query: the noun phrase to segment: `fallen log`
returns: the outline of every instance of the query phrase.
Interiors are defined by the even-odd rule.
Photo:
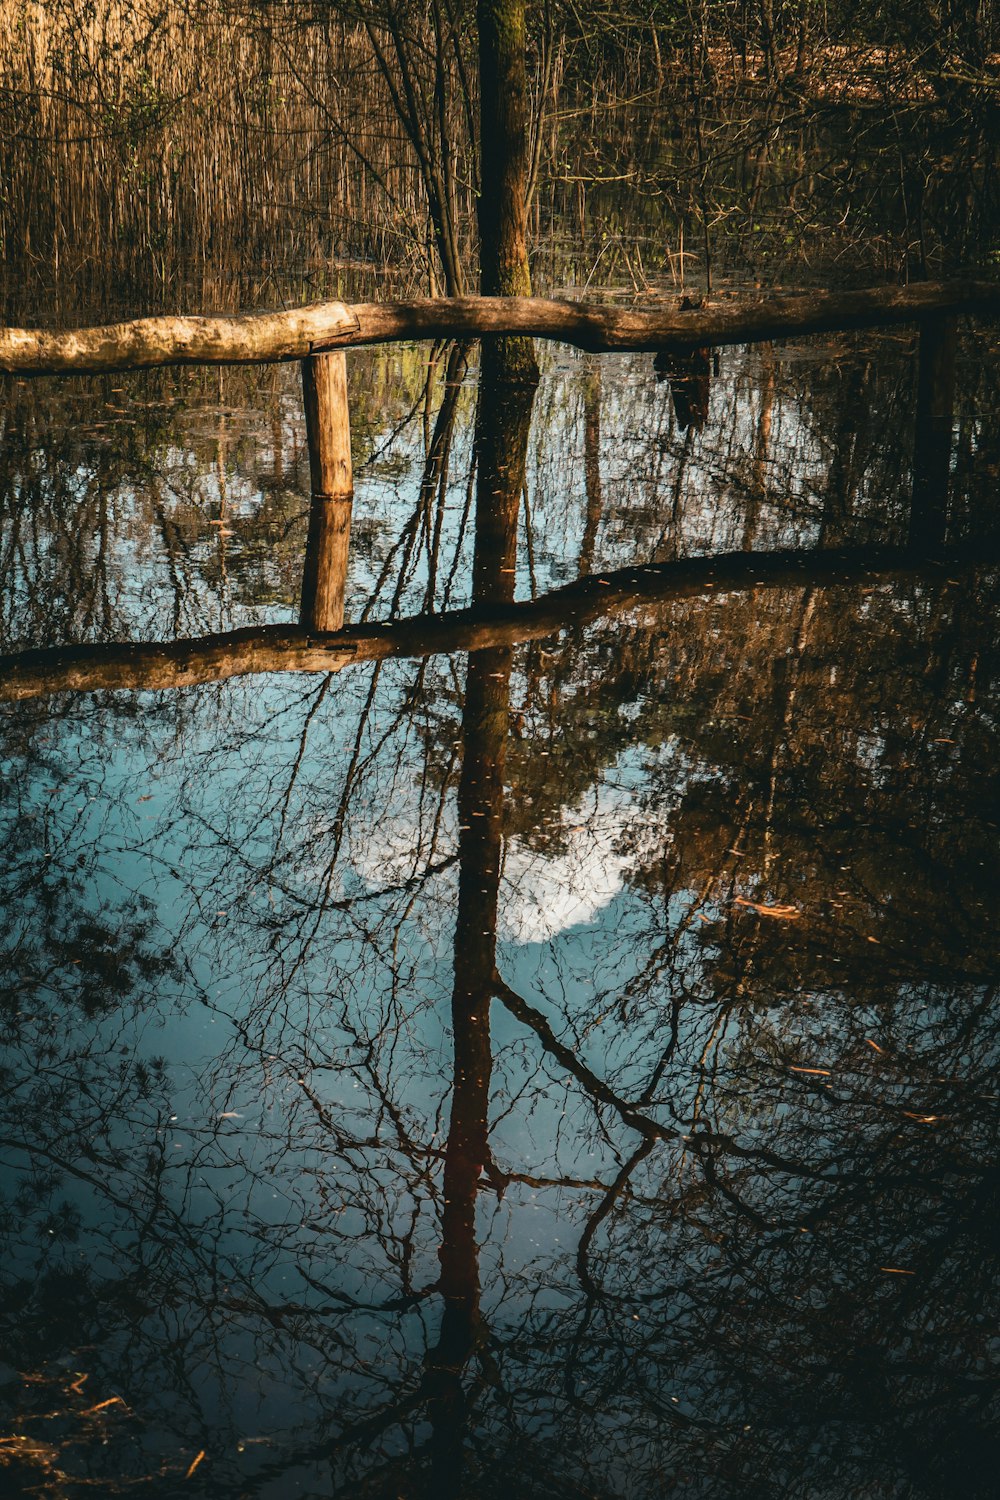
[[[858,586],[909,576],[943,577],[959,568],[998,565],[1000,552],[978,543],[949,548],[930,557],[906,547],[845,548],[813,552],[740,553],[688,559],[589,576],[527,602],[466,609],[321,633],[290,625],[250,627],[222,634],[163,643],[99,644],[29,650],[0,657],[0,702],[21,701],[63,691],[170,690],[257,673],[288,672],[332,673],[352,663],[517,645],[604,618],[701,595],[784,588]]]
[[[672,305],[644,311],[538,298],[475,297],[347,305],[331,301],[280,313],[228,318],[159,317],[66,332],[0,328],[0,370],[19,375],[58,375],[108,372],[184,363],[227,364],[276,362],[304,358],[317,352],[398,341],[457,339],[518,334],[560,341],[593,352],[636,351],[674,351],[793,338],[825,332],[919,322],[924,317],[974,313],[1000,315],[1000,283],[954,282],[765,298],[757,303],[713,303],[689,310]]]
[[[231,317],[197,317],[163,316],[60,332],[0,327],[0,370],[23,375],[62,375],[106,373],[179,364],[235,364],[276,362],[307,356],[316,345],[358,328],[357,316],[341,302],[322,302],[284,312]]]
[[[693,349],[776,340],[831,331],[912,323],[928,316],[978,312],[1000,314],[1000,283],[965,282],[876,288],[844,293],[819,292],[760,301],[706,304],[699,308],[666,307],[652,310],[632,310],[585,303],[534,298],[464,298],[376,304],[353,304],[359,329],[336,336],[329,347],[344,347],[402,340],[481,337],[491,335],[523,334],[570,344],[590,352],[689,352]]]

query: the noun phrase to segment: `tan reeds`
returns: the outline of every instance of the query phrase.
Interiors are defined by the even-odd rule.
[[[293,16],[187,0],[97,0],[84,10],[73,0],[0,0],[0,237],[7,261],[37,261],[87,279],[88,260],[99,258],[103,282],[109,270],[146,287],[175,279],[178,265],[199,266],[210,287],[165,285],[163,300],[175,306],[188,300],[230,307],[231,278],[212,274],[227,266],[254,267],[263,278],[293,266],[308,276],[313,294],[338,290],[346,272],[356,289],[366,269],[394,273],[393,282],[421,290],[428,286],[427,208],[414,155],[362,28],[340,20],[296,22]],[[459,206],[459,219],[471,223],[472,197]],[[279,243],[285,267],[272,264]]]

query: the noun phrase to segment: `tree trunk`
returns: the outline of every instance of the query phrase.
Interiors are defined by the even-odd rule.
[[[597,534],[602,516],[603,502],[600,465],[601,441],[601,372],[599,362],[594,362],[588,370],[584,387],[584,460],[586,503],[586,516],[577,569],[581,577],[591,573]]]
[[[531,297],[531,284],[527,248],[526,194],[529,166],[527,127],[526,12],[525,0],[478,0],[477,15],[479,38],[481,176],[478,216],[480,239],[480,284],[483,295]],[[533,344],[527,338],[506,338],[499,342],[500,363],[506,378],[535,384],[538,373]]]

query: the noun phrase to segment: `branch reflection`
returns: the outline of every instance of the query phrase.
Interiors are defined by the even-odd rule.
[[[475,599],[467,612],[358,627],[315,647],[318,676],[283,671],[160,694],[155,649],[101,696],[22,697],[3,706],[5,760],[2,968],[5,1342],[10,1368],[0,1398],[25,1488],[61,1493],[483,1495],[679,1494],[694,1498],[797,1493],[988,1496],[995,1473],[994,1412],[997,870],[995,748],[1000,638],[988,550],[867,548],[857,541],[861,424],[877,371],[844,392],[815,530],[831,554],[751,554],[782,432],[780,367],[771,362],[761,386],[742,477],[760,502],[754,516],[726,500],[730,555],[608,569],[608,532],[623,515],[607,448],[619,434],[608,388],[581,391],[579,498],[589,576],[518,605],[509,568],[526,553],[527,393],[482,388],[477,446]],[[437,485],[449,432],[429,420],[417,534],[445,577],[448,509],[465,496]],[[544,579],[546,495],[534,488],[530,508],[535,565]],[[21,658],[16,673],[87,667],[84,652],[72,662]],[[430,562],[406,598],[426,599]]]

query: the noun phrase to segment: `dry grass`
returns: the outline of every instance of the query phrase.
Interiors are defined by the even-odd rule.
[[[0,0],[0,290],[13,317],[82,322],[111,310],[224,310],[313,300],[432,293],[444,289],[428,211],[427,179],[377,61],[376,43],[393,59],[387,39],[341,18],[295,20],[310,8],[234,0]],[[933,89],[901,48],[846,47],[814,38],[805,54],[779,48],[768,67],[763,53],[718,32],[700,63],[685,45],[652,50],[637,32],[615,49],[558,34],[532,56],[533,267],[538,287],[591,293],[604,284],[630,296],[705,280],[710,254],[721,281],[733,266],[740,281],[885,276],[945,273],[991,231],[996,212],[988,154],[973,131],[937,145],[930,121]],[[443,119],[435,103],[434,35],[426,31],[410,47],[431,164],[448,163],[451,217],[468,286],[474,285],[476,183],[465,81],[449,52]],[[408,11],[419,28],[436,10]],[[456,50],[470,67],[469,37]]]
[[[194,0],[95,0],[84,9],[77,0],[0,0],[0,238],[7,256],[37,257],[56,267],[80,260],[82,247],[100,246],[125,276],[142,260],[146,273],[199,259],[205,268],[237,262],[265,267],[279,225],[290,259],[322,276],[363,262],[393,269],[405,283],[426,282],[429,258],[426,208],[413,155],[362,31],[343,23],[294,25],[287,17],[264,26],[253,15]]]

